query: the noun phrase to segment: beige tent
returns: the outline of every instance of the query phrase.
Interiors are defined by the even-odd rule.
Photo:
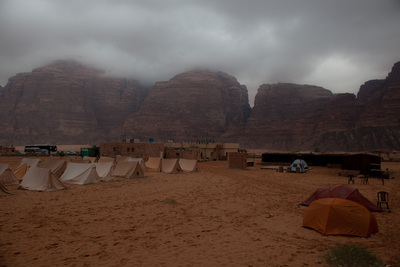
[[[91,163],[91,160],[87,158],[88,159],[77,158],[73,159],[72,157],[70,160],[69,158],[69,162],[76,163]]]
[[[40,167],[42,166],[42,163],[40,159],[38,158],[23,158],[19,166],[17,167],[19,168],[25,164],[30,168],[31,166],[35,166]]]
[[[182,170],[182,171],[187,172],[194,172],[199,171],[197,164],[197,160],[191,159],[186,159],[180,158],[179,161],[179,165]]]
[[[73,184],[85,185],[86,184],[98,183],[100,179],[97,173],[96,168],[94,164],[80,163],[70,162],[67,166],[66,170],[60,178],[64,183]]]
[[[16,169],[14,173],[17,178],[17,179],[22,180],[25,175],[29,169],[29,168],[27,164],[24,164],[21,166],[17,169]]]
[[[113,162],[114,164],[115,160],[115,159],[110,157],[100,157],[98,161],[98,163],[109,162]]]
[[[9,164],[0,164],[0,184],[7,185],[15,185],[19,184],[19,181],[17,177],[16,177]]]
[[[97,158],[95,157],[84,156],[83,159],[84,160],[89,160],[91,164],[92,163],[95,163]]]
[[[143,177],[144,175],[143,171],[137,161],[129,162],[125,162],[121,161],[117,163],[113,172],[113,176],[115,177],[128,178],[132,178]]]
[[[97,173],[101,181],[109,181],[113,178],[112,174],[114,169],[114,162],[98,162],[96,163],[95,164]]]
[[[19,186],[19,188],[28,190],[39,191],[53,191],[62,189],[66,189],[66,187],[54,173],[52,173],[50,169],[37,167],[35,166],[31,166],[25,176],[23,180]]]
[[[179,165],[178,160],[179,159],[162,159],[161,164],[162,166],[161,171],[165,173],[174,174],[179,173],[182,171]]]
[[[130,161],[131,156],[130,158],[130,156],[126,156],[116,155],[115,159],[118,163],[118,161],[123,161],[125,162]]]
[[[2,186],[4,185],[0,183],[0,196],[8,195],[12,195],[12,193],[7,190],[8,189],[4,187],[6,186]]]
[[[66,161],[61,159],[54,159],[50,158],[45,160],[42,167],[50,169],[57,177],[61,177],[65,170],[67,165]]]
[[[22,180],[28,171],[31,166],[35,166],[40,167],[42,166],[42,163],[40,159],[34,158],[23,158],[20,164],[17,168],[14,173],[16,177],[20,180]]]
[[[147,161],[146,160],[145,165],[148,170],[155,171],[160,171],[161,169],[161,158],[157,157],[149,157]]]
[[[143,171],[148,169],[146,167],[146,166],[142,158],[135,158],[127,156],[123,156],[117,155],[116,157],[116,161],[119,162],[129,162],[138,161],[140,166],[141,167]]]
[[[147,169],[146,165],[145,164],[143,159],[141,158],[130,158],[129,160],[130,162],[135,161],[139,162],[139,164],[143,171],[146,171]]]

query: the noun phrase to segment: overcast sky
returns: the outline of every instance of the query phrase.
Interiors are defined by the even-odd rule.
[[[385,78],[395,62],[400,61],[400,0],[275,0],[143,0],[139,1],[117,0],[0,0],[0,85],[5,86],[9,77],[21,72],[27,72],[57,59],[73,59],[105,70],[107,74],[136,79],[145,85],[152,85],[157,81],[168,80],[179,73],[199,67],[222,71],[236,77],[239,82],[247,86],[251,105],[260,84],[283,82],[318,85],[337,93],[344,92],[357,93],[361,84],[368,80]]]

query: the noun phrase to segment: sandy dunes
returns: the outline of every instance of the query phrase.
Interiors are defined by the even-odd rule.
[[[334,186],[347,183],[347,178],[337,176],[338,169],[316,167],[304,174],[280,173],[273,170],[262,170],[258,164],[246,170],[228,169],[227,162],[199,162],[200,172],[194,173],[169,174],[158,172],[145,172],[145,178],[121,179],[89,185],[68,185],[69,189],[50,193],[19,190],[16,185],[7,187],[14,195],[0,197],[0,260],[1,266],[221,266],[315,266],[317,258],[323,262],[318,266],[326,266],[322,257],[330,246],[347,243],[366,247],[380,256],[384,261],[392,266],[398,266],[400,261],[400,208],[400,199],[398,194],[400,186],[400,163],[384,163],[384,167],[394,171],[395,179],[388,181],[383,185],[379,180],[370,179],[370,185],[362,185],[357,179],[354,185],[369,201],[376,202],[376,191],[383,190],[390,192],[391,213],[374,213],[378,222],[379,232],[370,238],[335,236],[322,236],[319,232],[301,227],[305,207],[296,206],[319,187]],[[15,168],[18,159],[0,158],[0,162],[7,161]]]

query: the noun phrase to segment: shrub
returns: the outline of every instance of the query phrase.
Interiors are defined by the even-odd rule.
[[[349,245],[339,245],[330,249],[329,252],[324,255],[325,260],[328,262],[329,266],[354,267],[373,267],[384,266],[383,261],[375,255],[364,248],[360,247],[357,247]]]

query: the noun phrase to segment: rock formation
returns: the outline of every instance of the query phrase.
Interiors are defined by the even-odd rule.
[[[280,151],[369,151],[377,149],[400,149],[400,62],[396,63],[385,79],[368,81],[360,87],[358,94],[334,94],[330,91],[318,86],[282,83],[261,85],[256,96],[254,107],[250,109],[246,87],[239,84],[235,78],[222,72],[214,72],[203,70],[186,72],[177,75],[168,81],[157,83],[147,91],[135,80],[118,79],[107,77],[100,71],[88,68],[72,61],[59,61],[53,64],[11,77],[5,87],[0,87],[0,141],[8,140],[8,144],[20,145],[36,143],[69,144],[97,144],[101,141],[120,141],[124,137],[128,139],[135,138],[146,141],[150,138],[160,141],[195,141],[207,139],[217,142],[239,142],[243,148],[257,148]]]
[[[295,151],[303,150],[314,151],[369,151],[379,149],[400,149],[400,113],[398,112],[400,105],[400,63],[396,63],[386,79],[369,81],[362,85],[357,96],[348,93],[333,95],[327,90],[312,86],[302,86],[290,84],[262,85],[257,94],[254,108],[246,126],[246,135],[238,138],[244,146],[268,148],[272,150]]]
[[[116,127],[120,127],[127,115],[137,110],[145,96],[145,91],[137,81],[105,77],[102,72],[85,67],[75,61],[58,61],[51,65],[35,69],[30,73],[22,73],[10,78],[6,86],[0,90],[0,101],[2,114],[0,118],[1,138],[8,140],[9,144],[53,143],[59,144],[80,143],[94,143],[109,136],[109,131]]]
[[[228,130],[234,131],[239,128],[243,127],[251,111],[249,104],[247,90],[245,86],[239,84],[235,78],[224,73],[220,72],[212,72],[203,70],[182,73],[176,76],[169,81],[156,83],[149,91],[147,97],[138,111],[130,115],[124,125],[127,135],[146,140],[150,137],[163,140],[173,139],[175,141],[190,141],[204,139],[221,140],[220,136]]]
[[[265,84],[260,86],[257,93],[251,115],[247,122],[244,134],[237,137],[245,147],[254,147],[267,148],[273,150],[287,150],[291,151],[300,149],[307,138],[311,136],[319,120],[318,118],[324,110],[324,106],[333,98],[333,94],[328,90],[321,87],[305,85],[281,83],[279,84]]]

